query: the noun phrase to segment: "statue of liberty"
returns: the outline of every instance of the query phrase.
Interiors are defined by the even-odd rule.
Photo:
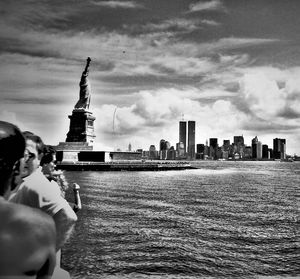
[[[79,99],[76,104],[74,108],[77,109],[89,109],[91,94],[91,90],[90,85],[87,78],[89,71],[89,65],[91,61],[91,59],[89,56],[87,59],[87,63],[85,69],[82,74],[81,79],[79,84],[80,88]]]

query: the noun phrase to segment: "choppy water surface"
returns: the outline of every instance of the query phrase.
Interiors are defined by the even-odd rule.
[[[300,193],[300,163],[266,162],[199,162],[196,170],[153,172],[69,172],[65,173],[69,182],[76,182],[81,186],[82,210],[78,215],[79,219],[72,238],[65,248],[63,254],[63,267],[69,271],[74,278],[195,278],[219,277],[228,278],[234,277],[245,278],[267,277],[271,278],[300,275],[299,201]]]

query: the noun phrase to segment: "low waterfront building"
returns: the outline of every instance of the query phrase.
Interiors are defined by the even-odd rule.
[[[184,143],[182,142],[180,142],[176,144],[176,148],[177,154],[178,159],[182,159],[186,157],[186,151],[185,153]]]

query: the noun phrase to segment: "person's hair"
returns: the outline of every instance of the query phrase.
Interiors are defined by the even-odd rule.
[[[32,140],[35,144],[36,142],[36,146],[38,153],[38,154],[42,154],[44,151],[44,144],[41,138],[33,133],[28,131],[26,131],[22,132],[22,133],[26,140]]]
[[[24,157],[24,153],[26,144],[24,137],[18,127],[8,122],[0,121],[0,197],[7,191],[8,186],[6,182],[12,175],[14,168],[16,164],[20,159]]]
[[[55,149],[51,146],[49,145],[45,145],[44,148],[43,155],[40,162],[40,166],[43,166],[44,164],[48,164],[53,161],[55,153],[56,153]]]

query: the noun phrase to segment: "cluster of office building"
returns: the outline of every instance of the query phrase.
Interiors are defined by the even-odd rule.
[[[244,136],[234,136],[232,144],[229,140],[223,140],[223,144],[219,146],[218,138],[211,138],[204,144],[195,144],[196,121],[179,121],[179,141],[176,145],[176,148],[171,145],[169,141],[161,139],[159,145],[159,149],[156,149],[155,145],[151,145],[148,151],[136,150],[143,153],[143,158],[157,160],[157,159],[164,160],[242,160],[264,160],[279,159],[283,160],[286,159],[286,139],[277,138],[273,139],[273,148],[272,148],[258,140],[257,136],[254,137],[251,142],[251,146],[247,146],[244,141]]]

